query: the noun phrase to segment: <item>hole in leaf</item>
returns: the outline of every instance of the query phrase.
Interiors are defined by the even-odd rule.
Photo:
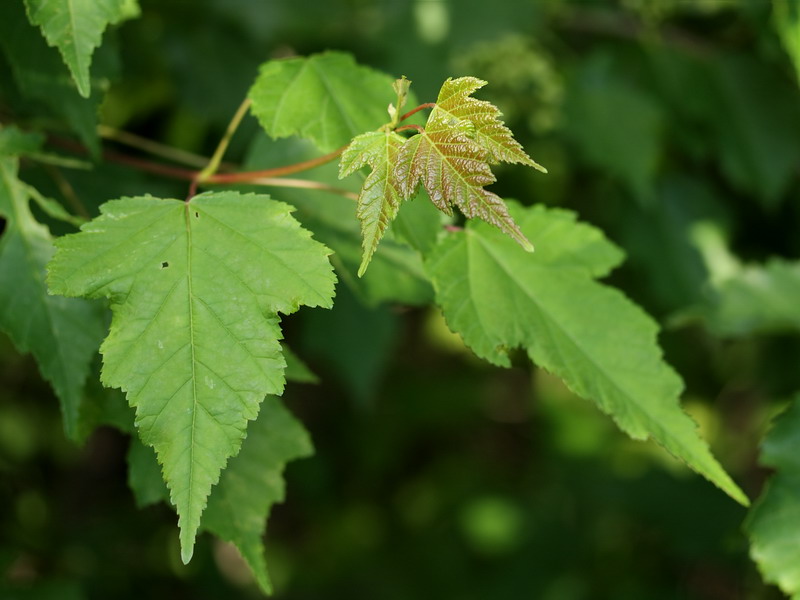
[[[161,267],[162,269],[167,268],[169,267],[169,263],[166,261],[165,261],[161,263]]]

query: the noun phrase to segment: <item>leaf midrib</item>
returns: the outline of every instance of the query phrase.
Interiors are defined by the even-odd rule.
[[[657,419],[652,416],[650,412],[646,410],[646,406],[637,402],[632,394],[604,369],[600,368],[598,364],[577,340],[573,339],[559,323],[526,288],[519,285],[515,285],[537,308],[546,318],[546,322],[552,323],[555,327],[581,354],[589,364],[625,398],[653,423],[658,423]],[[516,279],[505,263],[493,250],[479,234],[475,238],[484,250],[501,269],[512,284],[517,284]],[[659,428],[673,443],[677,440],[665,428]],[[676,447],[681,447],[683,443],[678,443]],[[678,406],[679,411],[683,412],[682,408]]]

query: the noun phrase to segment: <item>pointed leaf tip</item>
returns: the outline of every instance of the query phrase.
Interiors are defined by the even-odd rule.
[[[191,560],[193,556],[195,537],[196,534],[192,534],[191,541],[185,541],[181,533],[181,560],[184,565],[187,565]]]
[[[501,366],[510,366],[509,350],[521,346],[538,366],[562,378],[573,393],[592,400],[634,439],[651,438],[745,506],[748,499],[712,455],[693,420],[683,411],[679,400],[684,385],[675,371],[665,362],[657,341],[658,325],[622,293],[597,281],[619,262],[622,254],[593,227],[577,223],[568,212],[536,207],[520,208],[511,203],[509,210],[525,235],[537,240],[539,251],[532,255],[522,255],[509,238],[480,222],[467,223],[467,235],[444,236],[426,257],[426,269],[433,282],[437,298],[449,327],[479,356]]]
[[[371,172],[365,179],[358,198],[356,213],[361,224],[362,238],[362,260],[358,273],[359,278],[363,275],[385,231],[397,215],[402,197],[394,171],[398,152],[404,141],[403,137],[391,131],[374,131],[355,137],[340,158],[340,177],[347,176],[365,165],[369,165]]]

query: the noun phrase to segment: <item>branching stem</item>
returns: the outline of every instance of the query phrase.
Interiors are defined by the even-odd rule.
[[[356,201],[358,200],[358,194],[351,191],[310,180],[297,179],[277,177],[278,178],[266,177],[262,177],[248,181],[249,184],[277,187],[283,187],[312,189],[340,195]]]
[[[260,178],[279,177],[284,175],[288,175],[305,171],[330,162],[336,159],[343,153],[347,146],[346,145],[328,154],[312,159],[280,167],[276,167],[264,170],[233,173],[219,174],[213,175],[202,181],[205,183],[235,183],[250,182]]]
[[[197,181],[200,182],[206,181],[215,174],[219,167],[225,152],[227,149],[231,139],[249,109],[251,101],[248,96],[241,104],[234,115],[208,164],[197,176]]]
[[[410,111],[401,116],[399,120],[401,122],[423,109],[433,108],[437,105],[434,103],[425,103],[416,107]]]
[[[124,131],[103,125],[98,125],[98,134],[102,137],[176,163],[201,169],[209,163],[209,158],[170,146]]]
[[[242,183],[280,187],[290,187],[312,189],[329,192],[356,200],[358,196],[351,191],[310,180],[281,178],[282,176],[302,172],[333,161],[341,155],[347,146],[346,145],[323,156],[289,165],[256,171],[214,174],[201,181],[199,171],[166,165],[148,160],[123,154],[112,150],[103,150],[102,155],[103,159],[119,164],[129,166],[138,170],[180,180],[189,181],[190,185],[187,200],[194,196],[199,184],[219,184]],[[88,151],[81,145],[71,140],[50,136],[49,142],[74,153],[86,155]],[[86,214],[84,209],[80,214]]]
[[[410,125],[405,125],[400,127],[395,130],[397,132],[414,129],[420,133],[424,133],[425,132],[424,128],[418,125],[414,124],[408,124]]]

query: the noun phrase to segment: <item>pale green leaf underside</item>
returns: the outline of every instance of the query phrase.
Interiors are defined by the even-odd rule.
[[[271,586],[267,571],[262,540],[266,522],[272,505],[283,501],[285,485],[283,477],[284,468],[289,461],[310,455],[313,450],[307,431],[283,406],[279,398],[267,395],[255,422],[251,423],[239,454],[231,459],[209,497],[207,511],[203,514],[201,527],[236,546],[250,567],[258,584],[265,593],[271,593]],[[152,451],[134,439],[128,452],[129,483],[139,507],[168,500],[168,493],[161,478],[156,458]]]
[[[399,149],[406,139],[396,133],[385,131],[378,131],[363,134],[354,138],[343,154],[340,161],[340,178],[346,177],[365,165],[370,165],[371,171],[364,181],[359,194],[357,209],[357,216],[361,224],[363,254],[358,273],[359,277],[363,276],[375,250],[389,225],[397,215],[402,199],[393,171]]]
[[[24,0],[30,22],[40,28],[49,45],[58,48],[64,61],[71,73],[81,95],[88,98],[91,92],[90,69],[93,51],[100,45],[103,32],[109,24],[116,23],[131,16],[132,9],[135,5],[129,0]]]
[[[295,135],[311,140],[323,152],[332,151],[346,144],[354,137],[364,132],[376,129],[388,121],[387,105],[395,99],[390,76],[357,64],[349,54],[335,52],[327,52],[310,56],[271,61],[262,65],[260,73],[249,93],[252,104],[252,111],[268,134],[275,139]]]
[[[741,503],[748,500],[719,465],[696,430],[696,425],[678,404],[683,382],[663,360],[657,342],[658,327],[647,315],[620,292],[595,281],[592,277],[605,274],[622,256],[596,229],[574,222],[567,212],[514,208],[510,210],[524,233],[536,240],[541,251],[526,253],[500,233],[480,223],[469,223],[468,228],[441,241],[428,258],[427,266],[448,325],[480,356],[496,364],[509,365],[508,350],[524,346],[533,362],[561,377],[576,394],[593,400],[634,439],[652,438]]]
[[[800,331],[800,263],[774,258],[762,266],[750,266],[743,268],[718,284],[714,302],[704,312],[712,329],[721,335],[745,335],[762,332]]]
[[[20,351],[32,353],[44,378],[50,382],[60,400],[66,434],[76,440],[86,433],[78,426],[83,398],[83,389],[92,358],[96,353],[103,334],[103,315],[100,307],[84,300],[49,296],[45,283],[45,266],[54,251],[51,235],[46,227],[36,222],[30,211],[28,187],[17,178],[17,159],[0,159],[0,214],[7,220],[6,229],[0,238],[0,328],[7,333]]]
[[[136,422],[142,442],[155,448],[180,519],[182,556],[188,562],[207,497],[229,458],[238,452],[248,421],[255,418],[264,395],[282,393],[285,363],[281,351],[278,312],[289,314],[303,305],[331,307],[335,279],[327,256],[329,252],[290,216],[291,207],[262,195],[223,192],[198,195],[187,202],[146,197],[120,199],[103,204],[101,216],[82,227],[82,232],[56,241],[57,252],[49,267],[49,282],[52,292],[70,296],[109,297],[114,317],[103,347],[103,384],[125,390],[130,404],[136,408]]]
[[[272,505],[283,501],[285,487],[283,472],[286,463],[292,460],[311,455],[313,448],[307,431],[283,406],[279,398],[268,396],[264,401],[258,419],[248,428],[248,435],[238,456],[233,459],[221,476],[219,484],[210,496],[207,510],[203,517],[202,528],[235,545],[252,570],[261,589],[268,594],[272,592],[266,566],[262,537]]]
[[[800,445],[800,396],[794,400],[792,405],[778,420],[765,439],[762,450],[762,464],[777,469],[747,517],[746,528],[751,540],[751,555],[757,564],[766,581],[777,584],[785,593],[795,598],[800,597],[800,502],[800,456],[797,450]]]

